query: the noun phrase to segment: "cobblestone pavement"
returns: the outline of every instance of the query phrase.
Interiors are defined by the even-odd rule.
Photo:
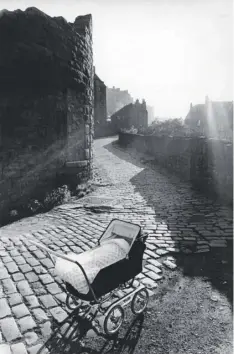
[[[137,154],[132,149],[124,150],[113,144],[114,138],[95,140],[95,158],[96,190],[89,196],[79,200],[74,200],[45,214],[0,228],[0,353],[9,354],[37,353],[52,333],[57,323],[61,322],[68,314],[65,305],[65,293],[63,285],[54,272],[53,264],[46,254],[28,242],[27,238],[33,238],[54,250],[80,252],[87,250],[92,247],[113,218],[125,220],[140,224],[143,230],[149,234],[143,272],[138,277],[139,281],[146,285],[152,294],[162,280],[165,267],[172,270],[176,268],[176,254],[181,253],[206,253],[213,249],[228,247],[233,238],[232,223],[232,214],[230,210],[191,190],[189,186],[178,179],[165,173],[158,166],[153,166],[148,158]],[[41,353],[48,352],[45,346]]]

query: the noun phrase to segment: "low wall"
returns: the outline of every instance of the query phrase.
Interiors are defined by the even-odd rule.
[[[197,138],[174,137],[164,136],[160,137],[156,136],[148,136],[126,133],[119,133],[119,144],[124,147],[134,147],[138,152],[148,153],[155,157],[155,162],[175,174],[181,177],[181,179],[189,182],[197,189],[219,199],[228,204],[232,204],[233,196],[233,144],[226,141],[220,140]]]

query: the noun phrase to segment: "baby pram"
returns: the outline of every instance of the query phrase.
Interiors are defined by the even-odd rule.
[[[96,318],[98,313],[104,314],[104,320],[103,327],[105,334],[112,335],[118,331],[121,326],[124,319],[124,307],[131,302],[131,309],[134,314],[138,314],[143,312],[147,305],[149,296],[147,289],[133,279],[142,271],[143,256],[145,249],[145,245],[146,235],[142,235],[140,226],[132,223],[114,219],[110,223],[105,231],[98,241],[95,247],[87,251],[77,254],[73,253],[69,253],[65,255],[51,250],[43,245],[32,242],[45,251],[49,253],[55,265],[55,273],[62,279],[65,284],[67,292],[67,298],[66,303],[69,309],[74,310],[74,304],[70,303],[75,301],[77,310],[84,316],[97,324]],[[111,305],[105,306],[108,302]]]

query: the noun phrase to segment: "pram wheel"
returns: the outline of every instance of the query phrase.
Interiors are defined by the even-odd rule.
[[[107,315],[105,318],[104,323],[104,331],[106,335],[110,336],[116,334],[119,330],[123,322],[124,318],[124,312],[123,308],[119,305],[115,305]]]
[[[133,313],[133,314],[137,315],[142,313],[145,309],[147,306],[149,298],[149,294],[147,290],[144,288],[140,290],[133,296],[133,298],[131,304],[131,309]]]

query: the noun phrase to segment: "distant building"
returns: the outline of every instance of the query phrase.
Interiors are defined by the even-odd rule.
[[[107,124],[107,115],[106,94],[106,86],[102,80],[98,77],[96,73],[95,72],[94,79],[94,137],[103,136],[103,131],[105,128]]]
[[[146,103],[144,99],[141,104],[137,99],[135,103],[131,103],[122,108],[111,116],[111,120],[113,129],[117,134],[121,129],[129,129],[132,127],[139,129],[142,128],[147,128],[148,126],[148,113],[146,107]]]
[[[148,117],[148,124],[150,124],[155,120],[154,113],[154,107],[152,106],[147,105]]]
[[[190,110],[185,119],[185,124],[190,128],[198,131],[202,134],[207,137],[219,138],[224,139],[232,139],[233,135],[233,102],[211,101],[207,96],[204,104],[198,104],[193,106],[191,102],[190,106]]]
[[[112,116],[112,115],[123,107],[131,103],[133,103],[133,99],[127,90],[120,90],[120,88],[116,88],[115,87],[111,88],[107,88],[107,113],[109,117]]]

